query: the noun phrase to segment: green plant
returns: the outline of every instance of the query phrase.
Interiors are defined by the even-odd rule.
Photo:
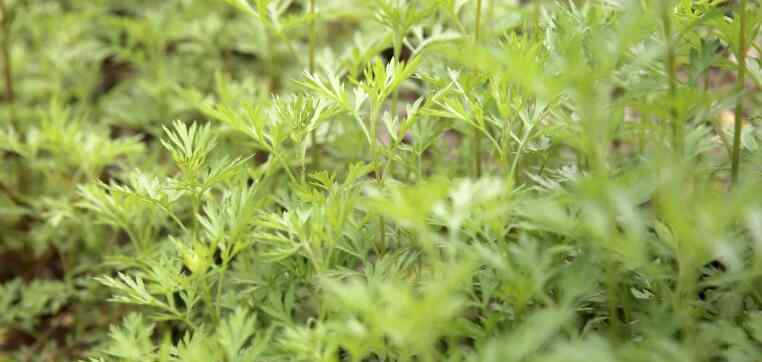
[[[759,127],[762,77],[759,2],[743,1],[737,6],[709,0],[536,1],[418,0],[35,1],[0,0],[4,77],[0,143],[0,360],[121,362],[228,361],[755,361],[762,352],[762,153]]]

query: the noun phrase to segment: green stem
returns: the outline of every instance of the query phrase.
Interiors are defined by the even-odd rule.
[[[479,178],[482,173],[481,137],[481,133],[478,128],[474,128],[473,149],[473,167],[474,177]],[[482,0],[476,0],[475,30],[474,31],[474,42],[478,44],[480,35],[481,16],[482,4]]]
[[[740,163],[740,147],[743,123],[743,99],[742,94],[745,87],[746,59],[746,36],[745,32],[747,19],[746,8],[747,4],[747,0],[740,0],[740,8],[739,53],[737,57],[738,62],[736,87],[739,94],[735,109],[734,130],[734,137],[732,150],[731,173],[732,184],[734,185],[738,182]]]
[[[315,6],[316,0],[309,0],[309,7],[310,21],[309,28],[310,26],[309,45],[309,56],[308,69],[310,74],[315,74],[315,61],[316,43]],[[313,155],[315,164],[319,164],[320,152],[317,146],[317,128],[310,133],[311,144],[314,149]]]
[[[202,284],[203,293],[202,298],[208,309],[211,309],[211,313],[214,318],[215,323],[220,320],[220,316],[218,313],[218,308],[213,306],[212,291],[212,287],[205,275],[200,275],[199,277]]]
[[[519,182],[518,170],[519,162],[525,146],[534,127],[533,125],[528,129],[526,130],[517,148],[515,157],[513,159],[509,173],[509,177],[515,178],[513,179],[517,186]]]
[[[392,94],[391,111],[392,117],[397,116],[398,107],[399,99],[399,87],[397,87]],[[393,56],[396,61],[400,62],[402,42],[402,39],[398,39],[394,41],[393,48]],[[383,217],[378,220],[381,224],[380,229],[380,235],[382,242],[385,238],[385,232],[383,222]],[[387,159],[387,160],[380,174],[383,176],[390,165],[392,159]],[[398,146],[395,144],[390,147],[390,149],[394,149]],[[404,135],[399,135],[400,141]]]
[[[4,0],[0,0],[0,32],[2,32],[2,44],[0,45],[0,49],[3,65],[3,73],[5,88],[5,100],[9,105],[9,117],[11,126],[15,129],[16,125],[15,100],[12,73],[12,64],[10,54],[11,39],[10,38],[10,14]]]
[[[378,150],[377,127],[379,111],[379,105],[373,102],[371,106],[370,121],[370,129],[371,143],[370,148],[374,171],[376,180],[380,188],[383,183],[383,171],[379,157]],[[378,223],[379,221],[379,238],[377,246],[377,251],[379,258],[385,254],[385,224],[383,216],[379,216]]]
[[[192,218],[192,232],[194,238],[198,238],[199,234],[199,224],[198,217],[200,213],[201,203],[201,199],[202,195],[200,194],[204,191],[196,192],[192,195],[192,209],[193,213]]]
[[[275,149],[272,150],[274,159],[275,162],[279,162],[285,171],[291,182],[296,183],[298,183],[298,180],[290,168],[290,167],[287,161],[283,159],[280,155],[280,151]],[[279,152],[277,153],[277,157],[275,152]]]
[[[679,157],[683,151],[682,123],[678,117],[676,109],[674,105],[676,96],[676,86],[677,88],[675,58],[672,40],[673,35],[672,31],[671,14],[671,0],[662,0],[662,18],[665,42],[666,42],[665,69],[668,77],[669,97],[669,105],[672,129],[674,150]]]

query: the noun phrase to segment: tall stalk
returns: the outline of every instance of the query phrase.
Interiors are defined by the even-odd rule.
[[[381,162],[378,156],[376,147],[378,142],[375,128],[378,121],[378,117],[377,115],[373,117],[373,140],[374,144],[373,162],[377,162],[375,173],[377,181],[380,187],[383,183],[383,177],[386,167],[381,167]],[[378,216],[379,230],[379,243],[377,247],[377,250],[379,257],[384,255],[386,247],[385,238],[385,221],[383,216]],[[391,113],[393,117],[397,115],[399,99],[399,86],[392,92],[391,109]],[[393,49],[393,56],[396,61],[400,62],[402,42],[402,39],[394,40]]]
[[[480,177],[482,172],[481,157],[481,133],[479,129],[475,127],[474,129],[473,150],[472,148],[473,156],[473,165],[474,177]],[[480,33],[481,14],[482,4],[482,0],[476,0],[475,28],[474,31],[474,40],[475,44],[478,44]]]
[[[671,0],[662,0],[662,19],[665,43],[666,43],[665,62],[665,69],[668,79],[668,92],[670,119],[672,129],[673,143],[674,150],[679,157],[682,153],[683,149],[682,138],[682,124],[679,118],[674,104],[676,96],[676,71],[674,50],[672,41],[673,35],[671,17]]]
[[[309,9],[308,9],[310,17],[309,30],[308,70],[310,74],[314,74],[315,70],[316,34],[316,25],[315,18],[316,14],[315,7],[316,0],[309,0]],[[317,128],[310,133],[311,142],[313,149],[314,164],[319,164],[320,154],[320,150],[317,146]],[[304,177],[304,169],[303,171],[303,179]]]
[[[381,105],[371,102],[370,121],[370,132],[371,142],[370,146],[371,156],[371,160],[374,164],[374,174],[379,187],[383,184],[383,169],[381,166],[380,156],[378,151],[379,145],[377,133],[377,124],[380,111],[379,109]],[[379,215],[378,219],[379,227],[379,239],[376,247],[378,256],[380,257],[384,255],[386,247],[385,239],[385,222],[383,216]]]
[[[10,55],[11,38],[10,31],[10,15],[9,10],[5,3],[5,0],[0,0],[0,31],[2,34],[0,48],[3,66],[3,76],[4,80],[6,101],[9,105],[10,119],[11,126],[15,128],[16,126],[15,101],[14,90],[12,75],[12,65]]]
[[[739,94],[737,100],[735,109],[734,130],[734,136],[732,149],[731,170],[731,177],[733,186],[738,182],[740,162],[740,147],[743,123],[743,98],[742,93],[745,87],[746,59],[746,33],[745,33],[747,18],[746,10],[747,0],[740,0],[740,19],[739,42],[739,53],[737,57],[738,62],[736,87]]]

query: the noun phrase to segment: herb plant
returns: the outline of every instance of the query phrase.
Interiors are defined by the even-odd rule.
[[[758,1],[660,0],[542,1],[446,0],[239,0],[212,1],[0,0],[0,58],[2,73],[0,118],[0,361],[170,362],[175,361],[484,361],[758,361],[762,353],[762,131],[759,124],[762,101],[762,12]]]

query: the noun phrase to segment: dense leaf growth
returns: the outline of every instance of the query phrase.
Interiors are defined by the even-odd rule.
[[[762,96],[762,12],[758,1],[690,0],[503,1],[499,0],[0,0],[0,163],[0,361],[168,362],[173,361],[390,361],[601,361],[758,361],[762,353]]]

